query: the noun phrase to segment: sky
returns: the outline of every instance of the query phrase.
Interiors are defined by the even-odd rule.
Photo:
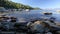
[[[34,7],[38,7],[43,9],[47,9],[50,8],[48,9],[60,8],[60,0],[10,0],[17,3],[21,3],[25,5],[28,5]]]

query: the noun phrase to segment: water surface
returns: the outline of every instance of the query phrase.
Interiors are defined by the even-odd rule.
[[[47,18],[47,19],[51,17],[55,17],[56,19],[56,21],[60,22],[60,13],[57,12],[53,10],[33,10],[29,11],[28,12],[26,11],[20,11],[22,12],[18,11],[15,12],[7,15],[12,16],[13,16],[18,18],[19,20],[24,21],[29,21],[31,19],[36,19],[43,18]],[[54,14],[50,15],[44,15],[43,12],[52,12]]]

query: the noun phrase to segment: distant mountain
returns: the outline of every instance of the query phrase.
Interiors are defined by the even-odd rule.
[[[55,10],[60,10],[60,8],[56,8],[52,9],[42,9],[45,10],[52,10],[57,11]]]
[[[55,10],[60,10],[60,8],[54,8],[56,9],[52,9]]]
[[[8,0],[0,0],[0,7],[3,7],[7,9],[20,9],[18,8],[25,9],[35,9],[33,7],[25,5],[18,3],[13,2]],[[17,0],[17,1],[18,1],[19,0]]]

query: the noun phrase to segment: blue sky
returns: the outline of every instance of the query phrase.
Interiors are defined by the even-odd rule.
[[[17,3],[21,3],[27,5],[29,5],[33,7],[38,7],[43,9],[50,8],[60,8],[60,0],[10,0]]]

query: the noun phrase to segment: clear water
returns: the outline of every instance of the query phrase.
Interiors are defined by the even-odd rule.
[[[19,12],[19,11],[9,14],[8,15],[8,16],[12,16],[16,17],[20,20],[21,19],[27,21],[31,20],[29,19],[33,19],[46,18],[55,17],[56,19],[56,21],[60,22],[60,13],[57,12],[53,10],[32,10],[28,12],[24,11]],[[50,15],[44,15],[43,12],[52,12],[54,14]]]

